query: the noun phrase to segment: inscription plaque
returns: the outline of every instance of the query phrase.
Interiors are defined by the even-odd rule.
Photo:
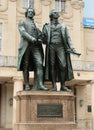
[[[37,104],[37,116],[40,117],[62,117],[63,113],[62,112],[62,104]]]

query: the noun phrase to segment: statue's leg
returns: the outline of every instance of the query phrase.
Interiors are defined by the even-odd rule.
[[[57,90],[56,81],[56,73],[54,67],[55,66],[51,66],[51,71],[52,83],[52,88],[53,86],[52,90],[55,91]]]
[[[32,89],[33,90],[45,90],[45,91],[49,89],[45,87],[43,83],[43,61],[40,50],[36,47],[35,46],[33,53],[32,51],[34,63],[34,85]]]
[[[66,57],[64,49],[63,49],[61,46],[59,50],[58,48],[58,56],[57,54],[58,59],[59,71],[60,77],[61,87],[61,91],[66,91],[70,92],[72,91],[65,86],[66,74]]]
[[[29,53],[30,51],[28,47],[23,57],[23,74],[25,85],[25,90],[27,91],[31,89],[29,85]]]
[[[61,91],[66,91],[71,92],[71,90],[67,87],[65,85],[65,75],[66,77],[65,72],[64,70],[60,73],[61,83]]]
[[[57,90],[56,81],[56,76],[55,63],[55,58],[56,60],[55,53],[55,48],[52,46],[50,46],[50,60],[49,58],[51,66],[51,71],[50,69],[51,73],[52,83],[53,89],[51,90],[56,91]]]

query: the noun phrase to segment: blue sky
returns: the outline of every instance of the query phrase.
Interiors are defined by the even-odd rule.
[[[85,6],[83,12],[84,17],[87,17],[94,18],[94,0],[83,0],[85,4]]]

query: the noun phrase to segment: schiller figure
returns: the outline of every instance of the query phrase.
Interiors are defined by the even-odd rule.
[[[56,81],[60,81],[61,85],[61,90],[64,91],[72,91],[65,86],[65,81],[68,81],[73,79],[74,78],[73,71],[71,63],[70,54],[71,53],[78,55],[80,55],[81,54],[77,53],[75,49],[73,48],[72,43],[70,37],[68,33],[67,27],[62,23],[62,24],[58,22],[59,15],[57,11],[56,10],[52,10],[49,15],[50,19],[50,23],[46,23],[43,27],[42,33],[43,35],[43,43],[46,44],[46,50],[45,55],[46,53],[45,60],[45,81],[52,81],[53,89],[53,90],[57,90]]]

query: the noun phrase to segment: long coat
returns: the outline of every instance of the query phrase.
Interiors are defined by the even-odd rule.
[[[72,49],[73,47],[72,48],[72,43],[68,32],[67,27],[63,24],[61,24],[61,32],[64,45],[64,46],[66,53],[66,61],[67,65],[66,70],[66,79],[64,80],[68,81],[73,79],[74,78],[72,66],[71,62],[70,55],[71,54],[67,53],[67,49]],[[49,48],[51,35],[50,30],[50,23],[46,23],[43,27],[42,31],[43,35],[43,43],[46,44],[45,60],[45,77],[44,75],[45,80],[51,81],[51,75],[50,70],[51,72],[50,67],[50,59],[49,61],[50,57]],[[60,77],[56,78],[59,79],[59,78]]]
[[[23,70],[22,66],[23,56],[28,46],[28,45],[30,41],[32,45],[32,36],[28,33],[28,29],[30,29],[30,21],[27,17],[25,20],[19,22],[18,27],[20,34],[20,41],[18,51],[18,57],[17,70]],[[36,45],[38,45],[38,50],[39,50],[42,57],[43,59],[43,51],[42,46],[40,43]],[[42,38],[42,34],[37,25],[35,23],[35,27],[37,30],[38,39],[41,35]],[[34,70],[33,61],[33,59],[30,59],[30,63],[29,68],[30,71]]]

